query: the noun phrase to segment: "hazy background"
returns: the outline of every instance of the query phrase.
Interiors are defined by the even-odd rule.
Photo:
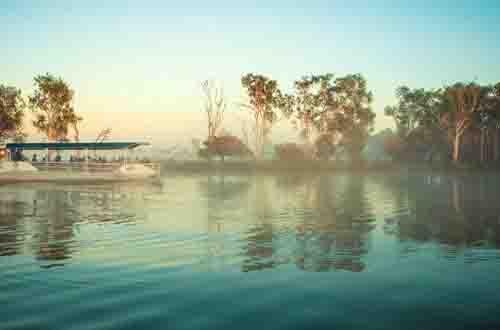
[[[217,79],[224,86],[229,104],[228,112],[240,112],[234,104],[242,100],[240,76],[248,72],[259,72],[278,80],[284,90],[291,88],[294,80],[305,74],[333,72],[339,75],[360,72],[365,76],[375,96],[376,130],[392,126],[391,120],[382,115],[384,106],[395,102],[394,89],[401,84],[431,88],[462,80],[489,83],[499,80],[500,36],[500,3],[496,1],[274,1],[165,1],[39,1],[1,0],[0,5],[0,25],[3,31],[0,49],[2,68],[0,82],[19,87],[27,94],[33,90],[33,76],[47,72],[63,77],[76,91],[75,107],[85,119],[82,128],[82,140],[95,137],[100,129],[113,127],[113,138],[138,138],[169,143],[205,135],[204,116],[201,111],[202,97],[200,82],[206,79]],[[225,126],[239,136],[242,128],[237,119],[229,119]],[[285,129],[274,133],[278,136],[285,135]]]

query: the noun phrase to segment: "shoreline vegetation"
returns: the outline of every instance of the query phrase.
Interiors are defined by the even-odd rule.
[[[283,171],[290,172],[309,172],[320,171],[324,172],[335,171],[378,171],[393,170],[399,168],[400,164],[391,160],[379,161],[368,161],[358,163],[354,166],[348,162],[341,161],[331,162],[326,162],[319,160],[302,160],[296,161],[270,160],[242,161],[238,160],[221,162],[217,161],[207,162],[209,161],[187,160],[171,160],[161,162],[161,166],[162,172],[170,172],[201,173],[217,171],[232,172],[278,173]]]
[[[200,85],[207,128],[204,140],[192,138],[193,161],[174,160],[161,163],[164,170],[183,171],[223,170],[228,171],[325,171],[344,170],[371,171],[390,170],[397,167],[439,169],[452,171],[500,169],[500,85],[480,85],[474,82],[466,83],[460,82],[437,89],[410,88],[402,85],[396,89],[397,105],[384,107],[385,114],[393,118],[396,125],[395,131],[391,130],[382,135],[372,134],[376,115],[372,108],[373,95],[365,78],[360,73],[337,76],[332,73],[303,76],[295,81],[292,89],[282,89],[277,81],[265,75],[250,73],[241,76],[240,83],[246,97],[245,101],[236,105],[247,117],[242,122],[241,133],[230,132],[224,125],[224,116],[229,104],[222,87],[214,81],[205,81]],[[80,142],[79,124],[84,120],[73,107],[75,91],[61,78],[48,73],[34,77],[34,92],[25,98],[17,88],[0,84],[0,144],[10,141],[21,142],[25,140],[25,109],[29,108],[35,114],[31,125],[46,137],[47,142]],[[277,122],[286,122],[294,131],[289,140],[279,144],[273,144],[272,132]],[[370,159],[365,159],[364,150],[376,139],[378,145],[376,155]],[[96,143],[105,141],[112,134],[110,127],[97,134]],[[270,146],[273,150],[272,160],[264,157]],[[60,159],[60,155],[51,152],[47,160]],[[0,159],[6,157],[5,150],[0,149]],[[186,131],[186,137],[194,133]]]
[[[411,163],[392,160],[377,160],[363,161],[353,164],[348,161],[336,161],[326,162],[319,160],[302,160],[293,162],[278,160],[266,160],[252,161],[234,160],[222,162],[221,161],[185,160],[171,160],[160,161],[162,173],[174,173],[187,174],[223,172],[222,174],[255,173],[259,174],[302,173],[310,174],[315,172],[328,173],[341,173],[345,172],[368,173],[379,173],[395,171],[406,170],[413,172],[426,172],[440,174],[445,172],[451,174],[460,174],[484,172],[489,173],[496,173],[500,172],[500,168],[496,167],[481,167],[473,165],[449,163],[445,164]]]

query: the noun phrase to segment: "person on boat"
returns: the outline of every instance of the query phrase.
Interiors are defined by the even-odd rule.
[[[58,153],[55,158],[55,162],[60,162],[62,159],[60,154]]]
[[[32,162],[38,162],[37,154],[35,153],[32,158]]]
[[[16,149],[13,155],[12,160],[16,162],[19,161],[23,161],[25,159],[22,153],[22,150],[20,149]]]

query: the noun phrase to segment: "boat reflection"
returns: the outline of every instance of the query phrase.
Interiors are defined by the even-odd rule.
[[[138,218],[142,207],[126,209],[122,201],[127,200],[132,207],[130,201],[137,200],[141,206],[151,193],[158,193],[158,187],[151,186],[146,189],[128,185],[118,184],[93,186],[47,185],[40,186],[28,185],[16,185],[14,190],[7,186],[0,187],[0,256],[11,256],[19,254],[30,254],[40,262],[40,266],[46,268],[64,265],[65,261],[71,258],[74,253],[78,253],[80,242],[76,236],[79,225],[95,222],[102,223],[120,223],[133,221]]]

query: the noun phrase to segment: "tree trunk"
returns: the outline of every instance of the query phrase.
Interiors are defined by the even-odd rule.
[[[498,143],[499,137],[498,139],[499,131],[498,127],[495,127],[494,134],[493,151],[493,158],[496,163],[498,160],[499,151],[498,150],[499,146]]]
[[[460,134],[457,132],[455,136],[454,143],[454,150],[453,159],[456,163],[459,159],[460,145],[460,142],[461,134]]]
[[[259,160],[260,159],[259,144],[260,126],[259,123],[259,117],[258,113],[256,113],[255,118],[255,155],[257,160]]]
[[[480,164],[483,164],[485,159],[485,129],[483,128],[481,129],[480,140]]]
[[[492,158],[491,138],[490,129],[488,128],[486,132],[486,155],[485,160],[486,162],[490,162],[491,161],[493,157]]]

